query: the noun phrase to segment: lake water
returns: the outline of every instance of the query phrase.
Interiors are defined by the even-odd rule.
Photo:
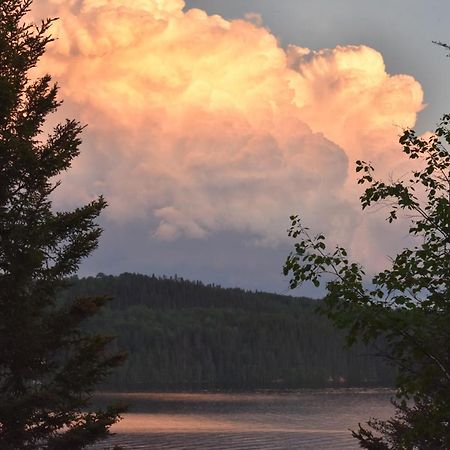
[[[356,429],[359,422],[365,422],[369,417],[388,418],[393,410],[389,400],[393,395],[392,391],[383,389],[327,389],[323,390],[306,390],[282,392],[234,393],[147,393],[125,394],[101,394],[100,402],[120,401],[130,404],[129,413],[124,415],[124,419],[112,428],[116,435],[110,439],[90,448],[97,450],[110,449],[116,444],[128,449],[209,449],[213,450],[248,449],[347,450],[359,448],[348,429]]]

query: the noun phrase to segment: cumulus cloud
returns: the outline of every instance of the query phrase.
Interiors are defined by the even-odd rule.
[[[313,51],[289,45],[287,52],[289,65],[300,74],[292,82],[296,87],[295,103],[301,110],[302,118],[316,131],[323,132],[326,137],[345,149],[348,154],[355,158],[368,158],[375,160],[392,155],[398,161],[398,153],[392,152],[393,146],[403,128],[414,126],[417,112],[422,108],[423,93],[420,86],[412,77],[405,75],[392,76],[387,73],[382,56],[378,51],[365,46],[349,46]]]
[[[76,161],[57,198],[59,204],[83,201],[101,192],[109,199],[109,219],[124,223],[136,220],[149,220],[149,236],[163,240],[173,240],[184,236],[200,238],[222,231],[246,232],[262,245],[275,245],[285,237],[289,214],[300,211],[306,222],[349,244],[358,228],[357,205],[349,182],[353,177],[353,160],[365,157],[392,169],[398,160],[397,137],[403,127],[414,125],[417,112],[422,108],[422,89],[414,79],[405,75],[389,75],[379,52],[365,46],[351,46],[317,51],[291,46],[284,50],[269,30],[263,27],[260,17],[253,14],[242,20],[229,21],[197,9],[185,10],[182,0],[48,0],[37,5],[34,16],[60,16],[54,30],[57,39],[45,56],[42,67],[58,80],[65,103],[64,111],[89,124],[85,137],[82,156]]]

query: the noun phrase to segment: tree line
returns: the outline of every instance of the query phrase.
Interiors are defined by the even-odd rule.
[[[391,385],[394,377],[393,369],[376,356],[377,348],[359,345],[347,350],[343,334],[334,328],[329,320],[316,312],[319,301],[261,292],[252,292],[189,281],[177,277],[169,278],[126,273],[119,276],[98,275],[94,277],[70,279],[71,286],[63,295],[64,299],[89,297],[105,294],[112,297],[101,314],[90,320],[88,329],[117,336],[114,350],[125,350],[129,355],[123,366],[115,371],[103,388],[122,391],[139,390],[222,389],[241,389],[286,387],[291,388],[335,386],[368,386]]]

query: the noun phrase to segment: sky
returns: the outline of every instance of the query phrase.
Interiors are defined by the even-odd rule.
[[[384,211],[360,212],[354,163],[358,158],[372,161],[381,177],[402,176],[411,168],[397,142],[404,127],[416,127],[422,133],[432,129],[450,102],[447,84],[450,62],[432,40],[449,41],[449,10],[444,0],[401,0],[372,2],[368,0],[198,0],[41,0],[33,6],[32,17],[58,16],[53,32],[57,40],[50,45],[39,66],[38,73],[49,72],[59,84],[63,105],[47,127],[69,116],[87,124],[80,153],[54,196],[55,208],[73,208],[103,194],[109,205],[100,221],[104,231],[98,250],[80,266],[80,275],[129,272],[179,276],[225,286],[290,293],[281,267],[293,244],[287,236],[290,215],[298,213],[313,231],[326,233],[332,246],[338,243],[348,248],[353,258],[362,262],[371,274],[385,267],[389,254],[409,244],[405,222],[387,225]],[[318,296],[323,292],[307,285],[292,294]]]

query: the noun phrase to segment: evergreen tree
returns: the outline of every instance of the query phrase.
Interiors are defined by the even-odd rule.
[[[111,369],[122,361],[124,356],[108,352],[109,337],[80,332],[79,325],[98,310],[106,302],[106,297],[84,298],[61,302],[55,300],[67,277],[76,271],[81,260],[96,248],[101,231],[94,221],[106,205],[102,197],[71,212],[53,212],[50,196],[60,183],[54,179],[70,167],[71,162],[79,153],[81,125],[72,119],[57,125],[49,135],[44,135],[42,127],[48,115],[56,110],[60,103],[57,99],[57,88],[48,74],[33,81],[28,73],[38,62],[51,38],[48,33],[53,20],[48,19],[37,25],[25,23],[24,18],[33,0],[1,0],[0,5],[0,337],[0,449],[78,449],[107,435],[109,426],[118,420],[120,409],[111,407],[104,411],[89,412],[89,401],[94,387]]]

